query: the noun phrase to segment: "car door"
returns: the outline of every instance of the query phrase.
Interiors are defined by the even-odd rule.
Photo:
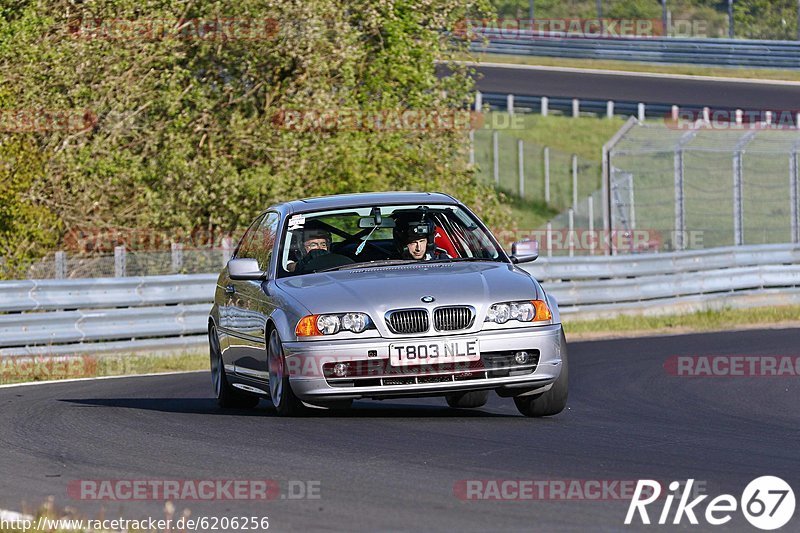
[[[220,344],[222,351],[223,361],[229,371],[233,371],[237,349],[242,345],[240,341],[243,305],[241,299],[241,292],[237,290],[236,283],[229,278],[227,266],[223,271],[218,282],[216,301],[218,302],[220,324],[219,325]],[[239,257],[242,252],[250,248],[250,243],[254,238],[256,232],[266,214],[261,214],[249,227],[240,240],[234,252],[233,258]]]
[[[266,343],[265,332],[267,319],[271,314],[275,306],[272,298],[265,293],[266,281],[232,281],[236,304],[236,322],[233,328],[236,346],[232,352],[236,375],[268,381],[266,358]],[[267,212],[235,257],[256,259],[261,270],[268,273],[268,278],[273,276],[271,265],[281,216],[276,212]]]

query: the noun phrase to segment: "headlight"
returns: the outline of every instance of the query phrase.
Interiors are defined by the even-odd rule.
[[[324,335],[329,335],[337,333],[340,329],[341,325],[339,317],[335,315],[320,315],[317,319],[317,327],[320,332]]]
[[[335,334],[342,330],[360,333],[369,328],[372,324],[369,316],[363,313],[344,313],[337,314],[310,315],[302,318],[298,323],[296,327],[296,335],[299,337],[329,335]]]
[[[492,305],[489,309],[485,321],[501,324],[505,323],[510,320],[515,320],[525,322],[550,320],[553,316],[546,303],[541,300],[535,300],[533,301],[521,301],[500,303]]]
[[[355,333],[361,333],[367,328],[369,321],[368,315],[361,313],[347,313],[341,317],[341,324],[343,329],[351,331]]]

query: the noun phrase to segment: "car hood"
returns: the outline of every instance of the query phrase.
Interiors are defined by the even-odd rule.
[[[350,312],[367,312],[375,319],[391,309],[418,307],[434,308],[445,305],[473,305],[480,316],[487,306],[497,302],[543,298],[543,293],[537,282],[526,273],[507,263],[491,262],[470,263],[443,263],[402,265],[318,273],[278,280],[277,287],[298,300],[314,314]],[[434,297],[434,302],[424,303],[420,299],[424,296]]]

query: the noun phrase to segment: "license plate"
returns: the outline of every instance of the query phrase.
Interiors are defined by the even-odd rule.
[[[480,359],[480,352],[478,339],[443,340],[434,340],[421,342],[390,344],[390,365],[395,366],[401,366],[476,361]]]

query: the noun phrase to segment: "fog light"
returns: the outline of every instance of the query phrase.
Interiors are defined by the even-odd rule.
[[[529,357],[528,352],[524,351],[519,351],[515,353],[514,358],[517,364],[524,364],[528,362],[529,361]]]
[[[333,372],[336,377],[345,377],[347,374],[348,369],[348,365],[345,363],[336,363],[333,367]]]

